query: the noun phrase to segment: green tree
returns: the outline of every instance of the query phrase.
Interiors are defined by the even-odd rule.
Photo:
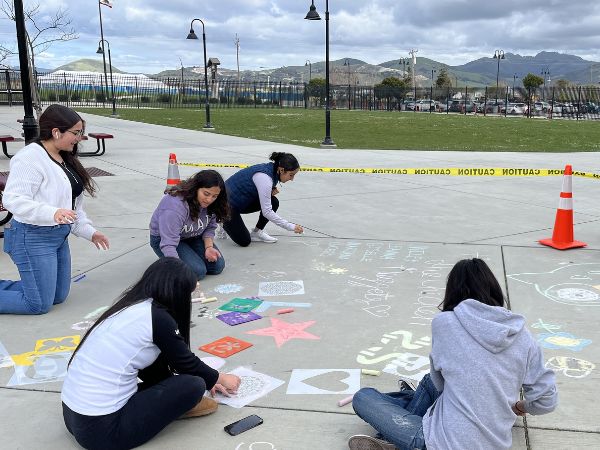
[[[535,75],[531,73],[528,73],[522,80],[523,85],[527,90],[531,89],[534,90],[538,88],[542,85],[544,84],[544,79],[542,77]]]
[[[306,93],[307,97],[317,97],[319,100],[319,106],[325,103],[326,92],[325,83],[325,78],[312,78],[306,87]]]
[[[375,96],[380,99],[385,98],[390,99],[395,98],[399,100],[404,97],[410,88],[410,82],[407,78],[401,79],[394,77],[389,77],[384,79],[381,83],[375,85],[374,90]]]
[[[440,68],[439,73],[435,83],[436,88],[443,88],[452,87],[452,82],[450,77],[446,68]]]
[[[556,80],[555,85],[555,86],[560,89],[564,89],[570,86],[570,84],[569,80],[563,79]]]

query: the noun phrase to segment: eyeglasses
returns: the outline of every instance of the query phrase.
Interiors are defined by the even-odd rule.
[[[82,137],[84,135],[84,131],[85,130],[81,129],[76,131],[70,130],[65,130],[68,132],[72,134],[77,137]]]

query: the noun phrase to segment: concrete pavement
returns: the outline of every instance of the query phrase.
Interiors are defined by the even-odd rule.
[[[282,187],[280,214],[307,229],[301,237],[268,224],[267,231],[280,239],[275,245],[256,243],[241,249],[228,239],[216,241],[226,259],[226,271],[201,282],[206,297],[216,296],[218,301],[193,308],[192,347],[200,357],[211,356],[197,347],[229,335],[254,345],[226,359],[222,370],[232,370],[242,366],[285,382],[241,410],[223,404],[215,415],[173,423],[143,448],[261,450],[344,449],[349,435],[373,431],[353,414],[351,406],[337,407],[337,403],[353,385],[394,391],[398,376],[419,377],[428,370],[430,322],[442,297],[447,272],[458,259],[478,256],[488,262],[501,283],[513,310],[526,315],[530,331],[543,340],[546,363],[556,370],[560,399],[559,409],[549,415],[518,420],[513,432],[515,449],[600,448],[600,405],[593,401],[600,386],[600,332],[596,325],[600,318],[600,180],[574,178],[575,238],[589,244],[587,248],[562,252],[538,245],[536,240],[551,237],[562,177],[449,177],[437,175],[410,176],[304,172]],[[575,170],[600,173],[597,154],[381,151],[369,150],[321,150],[87,115],[88,131],[114,133],[103,157],[81,159],[86,167],[96,167],[115,175],[97,178],[99,196],[86,202],[86,212],[111,241],[111,250],[102,253],[86,241],[72,237],[73,275],[87,275],[74,283],[68,300],[44,316],[0,316],[0,342],[11,356],[33,351],[38,340],[82,334],[87,322],[136,279],[155,258],[148,244],[148,221],[164,190],[169,152],[183,162],[230,163],[264,163],[273,150],[294,153],[303,166],[342,167],[490,167],[559,168],[571,163]],[[59,381],[52,381],[64,368],[65,355],[45,341],[50,356],[37,366],[0,367],[0,448],[79,448],[62,424]],[[277,316],[278,304],[268,307],[260,320],[231,327],[214,318],[214,310],[235,297],[259,296],[266,301],[309,304],[296,306],[293,313]],[[263,416],[264,424],[235,438],[225,434],[223,426],[250,414]],[[271,335],[248,333],[272,327],[285,335],[281,322],[304,324],[306,335],[278,343]],[[20,109],[2,107],[0,113],[1,133],[17,135]],[[8,255],[0,253],[0,279],[19,277]],[[363,375],[358,369],[382,370],[381,376]],[[9,161],[0,155],[0,171],[8,171]],[[179,167],[183,178],[199,169]],[[267,382],[251,377],[258,390]],[[225,178],[236,169],[221,169]]]

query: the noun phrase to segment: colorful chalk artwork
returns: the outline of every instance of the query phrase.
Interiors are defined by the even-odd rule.
[[[222,338],[208,344],[203,345],[198,349],[222,358],[226,358],[250,347],[254,344],[228,336]]]
[[[235,298],[218,308],[221,310],[228,311],[244,312],[248,312],[258,307],[262,302],[262,301],[254,299],[240,298]]]
[[[263,317],[252,312],[244,312],[232,311],[232,312],[221,314],[215,317],[218,319],[231,326],[233,326],[257,320]]]

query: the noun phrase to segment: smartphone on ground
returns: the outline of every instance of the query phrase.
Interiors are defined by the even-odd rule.
[[[229,435],[235,436],[239,434],[257,426],[263,423],[263,419],[256,415],[251,415],[228,425],[223,428]]]

